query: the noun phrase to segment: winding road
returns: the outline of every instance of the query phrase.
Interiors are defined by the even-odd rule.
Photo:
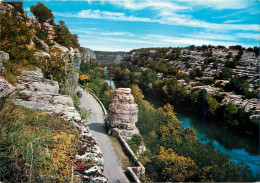
[[[77,91],[81,91],[82,92],[82,96],[80,99],[81,104],[79,105],[87,110],[91,110],[91,115],[89,119],[88,120],[89,124],[88,125],[92,134],[93,134],[95,139],[99,146],[104,156],[104,174],[110,183],[118,182],[122,183],[129,182],[129,181],[125,175],[121,166],[120,162],[115,153],[112,145],[109,138],[106,133],[104,127],[104,114],[101,106],[100,105],[92,95],[86,92],[81,88],[77,86]]]

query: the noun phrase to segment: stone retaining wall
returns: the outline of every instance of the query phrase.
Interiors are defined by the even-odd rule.
[[[145,173],[145,168],[142,164],[138,159],[134,152],[132,150],[127,143],[120,135],[119,133],[115,132],[114,128],[113,130],[112,128],[112,134],[117,137],[118,140],[123,148],[124,151],[127,156],[128,156],[135,166],[133,167],[128,167],[126,171],[130,176],[133,181],[138,182],[142,182],[139,179],[139,177],[142,177]]]
[[[105,116],[106,114],[107,116],[107,112],[102,102],[96,97],[94,93],[90,92],[89,92],[97,101],[101,106]]]

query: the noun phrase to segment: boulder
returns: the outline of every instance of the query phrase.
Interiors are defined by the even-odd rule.
[[[0,75],[0,98],[1,98],[5,97],[11,93],[15,90],[15,87],[14,87],[9,83],[2,77]]]
[[[3,63],[5,63],[8,59],[9,61],[9,54],[5,52],[1,51],[0,52],[0,64]]]
[[[4,69],[3,64],[4,63],[8,60],[9,60],[9,54],[5,52],[1,51],[0,52],[0,75],[1,75]]]
[[[53,43],[55,44],[51,47],[59,49],[62,53],[68,53],[69,51],[69,49],[61,45],[56,42]]]
[[[51,55],[46,52],[41,51],[39,52],[35,52],[34,55],[36,58],[41,58],[48,59],[52,58],[49,56]]]
[[[23,92],[31,93],[36,92],[45,93],[58,94],[59,90],[59,86],[58,82],[50,80],[44,78],[42,72],[38,67],[36,71],[22,71],[22,72],[20,76],[17,76],[18,82],[17,88]]]
[[[49,52],[50,49],[47,43],[44,42],[44,41],[40,39],[35,36],[35,39],[37,43],[41,45],[41,47],[44,51]]]

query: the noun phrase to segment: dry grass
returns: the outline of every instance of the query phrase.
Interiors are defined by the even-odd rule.
[[[117,138],[113,137],[114,136],[109,136],[111,142],[114,148],[114,150],[121,163],[122,169],[124,170],[128,169],[126,168],[134,165],[132,163],[131,160],[127,157],[129,156],[126,156],[121,145],[118,141]]]

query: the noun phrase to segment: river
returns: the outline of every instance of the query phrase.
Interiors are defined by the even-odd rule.
[[[255,176],[260,177],[260,165],[259,146],[255,140],[254,140],[239,136],[231,132],[225,130],[217,125],[213,123],[204,123],[200,120],[193,117],[187,117],[180,114],[176,114],[176,116],[182,123],[181,127],[184,128],[189,126],[195,129],[197,133],[197,137],[199,138],[201,143],[205,143],[211,141],[213,144],[215,149],[220,152],[229,155],[232,160],[237,163],[243,162],[249,166]]]
[[[108,85],[108,86],[112,87],[113,91],[115,89],[115,85],[114,81],[110,80],[105,80],[105,81]]]

